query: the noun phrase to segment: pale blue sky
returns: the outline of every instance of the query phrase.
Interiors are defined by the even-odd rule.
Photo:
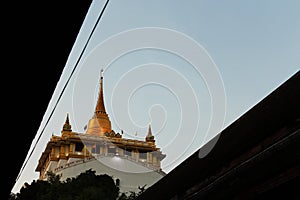
[[[112,122],[112,127],[117,133],[122,129],[126,132],[125,137],[144,139],[149,122],[156,137],[157,144],[167,156],[161,166],[167,173],[195,151],[209,138],[216,134],[220,127],[216,128],[210,126],[212,115],[212,107],[217,106],[211,99],[212,92],[207,89],[222,83],[226,100],[218,99],[214,101],[225,105],[226,112],[217,113],[224,120],[223,129],[261,100],[296,72],[300,69],[300,1],[293,0],[215,1],[192,0],[188,1],[170,0],[163,1],[159,0],[145,1],[137,0],[117,1],[111,0],[108,5],[88,45],[83,57],[76,70],[54,114],[44,132],[31,158],[23,172],[13,191],[17,191],[25,181],[31,183],[32,179],[37,179],[38,175],[35,171],[39,158],[52,134],[59,135],[67,113],[70,112],[70,120],[74,131],[83,132],[83,128],[93,114],[97,96],[100,68],[104,67],[104,89],[106,110]],[[182,47],[186,57],[203,59],[203,68],[215,65],[219,75],[215,81],[215,85],[206,81],[205,75],[198,73],[189,62],[173,52],[156,48],[143,48],[120,55],[116,55],[109,65],[100,66],[109,61],[102,61],[112,57],[114,53],[118,52],[139,40],[139,35],[130,40],[117,40],[108,47],[104,48],[103,42],[116,35],[136,28],[140,29],[149,27],[154,27],[166,29],[190,38],[203,48],[202,55],[198,55],[192,49],[187,49],[180,40],[173,40],[173,45]],[[51,100],[47,111],[41,121],[41,126],[37,133],[39,134],[52,109],[55,102],[74,66],[104,4],[104,0],[94,0],[92,4],[65,66],[63,73]],[[163,38],[158,34],[156,47],[170,38]],[[222,92],[216,94],[221,96]]]

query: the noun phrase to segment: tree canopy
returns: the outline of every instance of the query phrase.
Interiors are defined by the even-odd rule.
[[[12,193],[9,200],[73,200],[131,200],[137,197],[140,193],[144,191],[145,187],[139,187],[140,192],[136,193],[131,191],[129,194],[121,193],[118,186],[112,177],[106,174],[96,175],[96,172],[91,169],[84,172],[73,178],[68,178],[64,181],[59,180],[62,177],[51,172],[47,172],[47,180],[34,180],[31,184],[25,183],[18,193]]]

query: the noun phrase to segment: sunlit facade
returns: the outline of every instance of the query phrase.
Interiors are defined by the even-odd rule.
[[[144,186],[149,187],[165,175],[161,168],[161,161],[167,156],[161,152],[160,148],[156,147],[154,136],[149,125],[148,132],[144,140],[127,139],[122,137],[124,133],[116,133],[111,127],[111,123],[108,115],[106,112],[103,99],[103,76],[101,73],[100,82],[100,89],[97,102],[93,116],[89,121],[85,133],[74,132],[69,121],[69,114],[67,114],[60,136],[53,135],[42,154],[35,171],[40,172],[39,179],[45,179],[48,171],[54,172],[56,174],[61,174],[63,180],[70,178],[75,177],[86,170],[91,169],[95,170],[97,174],[106,174],[110,175],[115,179],[117,184],[122,192],[131,191],[138,191],[138,187]]]

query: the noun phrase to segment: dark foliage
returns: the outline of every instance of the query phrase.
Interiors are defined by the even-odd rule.
[[[30,184],[26,183],[24,185],[21,189],[19,193],[15,194],[11,194],[9,200],[55,200],[132,200],[136,198],[139,194],[144,191],[145,186],[143,187],[139,187],[140,192],[136,193],[131,191],[129,195],[127,195],[124,193],[120,193],[119,189],[112,177],[106,174],[96,175],[95,171],[90,169],[73,178],[69,178],[64,181],[60,181],[61,176],[53,173],[47,173],[47,181],[40,180],[34,181]]]

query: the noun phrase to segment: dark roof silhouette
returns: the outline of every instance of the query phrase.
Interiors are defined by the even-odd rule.
[[[288,197],[292,195],[300,196],[298,191],[300,170],[299,166],[300,156],[300,76],[300,70],[239,118],[221,132],[216,138],[217,142],[208,155],[200,159],[197,151],[180,164],[173,170],[149,188],[137,198],[138,200],[155,199],[162,199],[166,200],[171,199],[177,200],[182,199],[269,199],[275,197]],[[203,151],[212,144],[214,144],[214,139],[199,149]]]

